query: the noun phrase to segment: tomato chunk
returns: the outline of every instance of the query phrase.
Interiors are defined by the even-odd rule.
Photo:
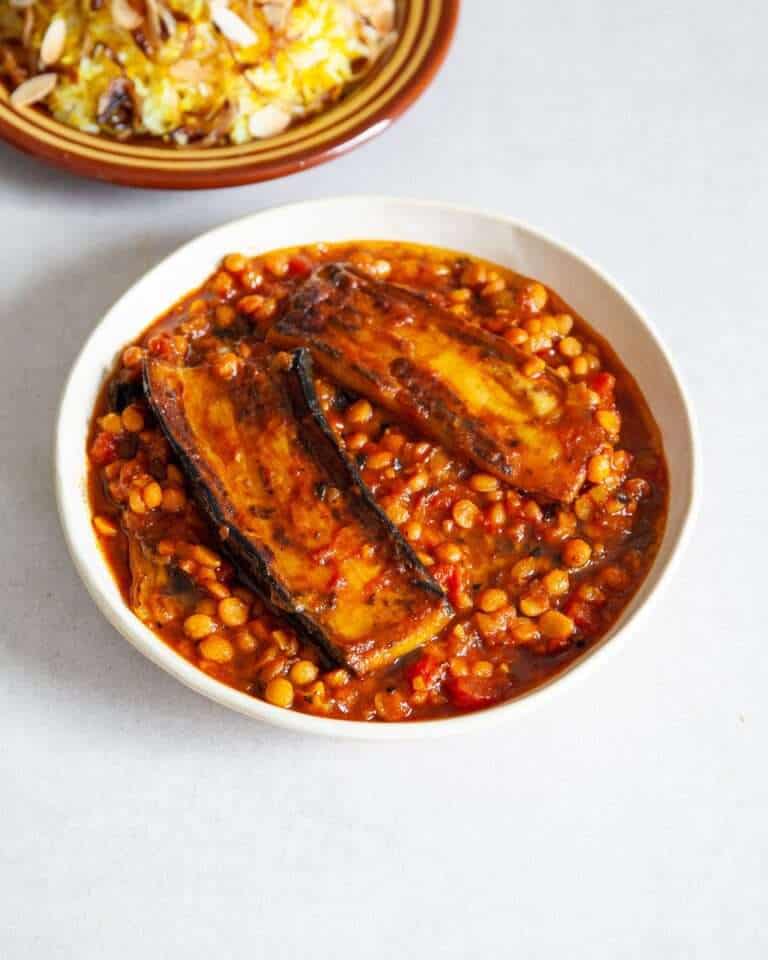
[[[455,607],[460,607],[464,596],[466,592],[465,589],[464,570],[460,565],[451,563],[438,564],[429,571],[445,590],[449,600]]]
[[[421,680],[427,688],[433,686],[438,680],[443,667],[442,662],[437,658],[428,654],[424,654],[406,668],[405,673],[406,678],[413,683],[414,680]]]
[[[100,466],[104,466],[115,461],[118,457],[118,451],[117,447],[118,439],[116,435],[105,431],[101,431],[96,438],[90,452],[90,456],[93,463]]]
[[[465,676],[456,677],[450,676],[445,684],[445,689],[452,704],[460,709],[477,709],[502,700],[507,682],[497,677],[487,677]]]
[[[312,267],[312,261],[307,257],[300,254],[296,254],[289,257],[288,270],[288,275],[293,278],[297,278],[302,279],[307,277],[311,273]]]
[[[566,606],[564,611],[585,634],[593,633],[598,629],[600,621],[599,615],[597,609],[591,604],[581,600],[573,598]]]
[[[616,379],[613,375],[605,372],[595,372],[587,380],[588,387],[598,395],[603,403],[612,403]]]

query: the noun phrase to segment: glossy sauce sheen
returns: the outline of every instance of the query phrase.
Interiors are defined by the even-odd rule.
[[[284,707],[329,717],[389,721],[443,717],[510,699],[554,677],[601,639],[646,576],[663,533],[667,499],[667,474],[658,430],[634,381],[611,350],[554,292],[507,270],[451,252],[390,243],[356,243],[226,258],[218,272],[161,318],[124,355],[96,409],[89,447],[94,523],[106,556],[134,612],[182,655],[225,683]],[[412,547],[431,578],[443,587],[455,614],[447,624],[419,638],[420,649],[364,677],[329,661],[302,628],[241,583],[185,472],[141,393],[141,368],[147,358],[210,377],[211,396],[236,384],[268,339],[276,346],[304,344],[315,354],[317,398],[342,451],[355,461],[376,502]],[[354,313],[367,317],[365,336],[336,337],[334,363],[323,362],[323,345],[312,340],[350,304],[347,278],[354,277]],[[318,593],[340,557],[358,568],[370,546],[356,541],[352,550],[324,553],[318,571],[305,571]],[[410,344],[407,328],[377,330],[376,300],[382,313],[403,309],[417,320]],[[512,430],[519,432],[506,465],[492,456]],[[345,282],[317,293],[334,273]],[[306,501],[305,525],[315,522],[311,502]],[[378,355],[371,347],[379,333],[386,344]],[[320,318],[315,305],[324,299],[331,308]],[[505,385],[503,399],[488,383]],[[404,379],[403,358],[414,376]]]

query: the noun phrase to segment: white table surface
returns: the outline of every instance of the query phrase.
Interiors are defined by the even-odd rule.
[[[768,953],[767,805],[768,528],[765,508],[767,247],[766,8],[762,0],[646,0],[641,4],[545,0],[530,4],[467,0],[453,53],[433,89],[386,135],[331,165],[280,182],[228,191],[182,194],[131,191],[70,178],[0,147],[0,310],[4,331],[0,356],[0,548],[2,556],[0,735],[0,958],[21,958],[434,958],[764,958]],[[153,262],[204,229],[271,204],[340,193],[369,191],[460,201],[515,215],[577,247],[621,281],[658,323],[689,384],[703,440],[705,497],[698,527],[677,578],[643,631],[557,707],[510,720],[495,732],[447,741],[377,746],[301,738],[258,725],[203,700],[142,659],[99,615],[74,573],[60,534],[50,481],[52,422],[66,372],[84,337],[112,301]]]

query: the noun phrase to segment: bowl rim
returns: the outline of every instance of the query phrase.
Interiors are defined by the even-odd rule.
[[[628,634],[647,618],[677,569],[690,538],[701,499],[701,457],[696,420],[683,379],[657,328],[624,289],[586,256],[519,219],[466,205],[372,194],[349,194],[274,206],[228,221],[187,241],[139,277],[100,318],[76,356],[61,392],[54,434],[53,466],[55,495],[62,529],[72,561],[94,602],[114,628],[151,661],[201,695],[239,713],[284,729],[335,738],[366,740],[408,740],[441,737],[488,728],[499,723],[507,713],[529,711],[545,703],[554,696],[563,696],[607,659],[609,651],[616,656]],[[276,707],[215,680],[176,652],[139,620],[122,599],[115,603],[101,591],[95,572],[78,547],[77,509],[83,507],[82,492],[63,471],[62,458],[67,443],[66,424],[70,406],[78,403],[74,392],[79,376],[92,365],[88,357],[101,329],[137,288],[198,247],[208,245],[218,237],[266,216],[332,206],[340,204],[390,204],[467,216],[520,231],[580,263],[624,302],[666,361],[681,402],[690,449],[689,488],[674,493],[683,500],[683,513],[667,559],[647,597],[601,640],[554,677],[515,698],[485,709],[448,718],[388,724],[319,717]],[[650,578],[659,561],[657,556],[646,577]]]
[[[183,156],[178,149],[130,142],[131,156],[119,157],[116,152],[124,146],[99,134],[85,134],[47,116],[34,109],[17,110],[9,105],[9,91],[0,82],[0,138],[12,146],[53,166],[77,175],[129,187],[181,190],[212,189],[262,182],[291,175],[332,160],[360,146],[388,129],[430,86],[448,54],[458,22],[461,0],[420,0],[421,20],[419,26],[430,23],[433,31],[428,45],[421,51],[417,31],[412,39],[419,55],[415,68],[405,82],[391,94],[382,95],[380,104],[359,119],[353,111],[348,122],[334,126],[334,113],[343,107],[345,98],[282,135],[246,145],[242,151],[242,162],[233,161],[214,150],[185,150],[184,158],[193,157],[201,163],[188,167],[174,167],[172,158]],[[308,138],[303,137],[302,130],[311,131],[314,121],[327,121],[328,129]],[[167,149],[170,160],[153,161],[150,155]],[[387,56],[385,63],[405,40],[401,35]],[[297,141],[280,152],[285,139]],[[260,158],[260,150],[268,150],[269,158]],[[408,47],[408,57],[414,56],[414,47]],[[364,91],[367,81],[363,80],[358,89]]]

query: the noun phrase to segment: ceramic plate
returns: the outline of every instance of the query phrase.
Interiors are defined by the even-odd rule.
[[[85,133],[63,125],[41,109],[14,110],[9,104],[9,91],[0,83],[0,137],[24,151],[71,172],[124,185],[170,189],[214,188],[257,182],[288,175],[335,158],[386,129],[429,85],[447,53],[457,20],[459,0],[402,0],[398,10],[398,39],[389,52],[358,86],[352,89],[334,106],[278,136],[242,145],[204,149],[189,149],[117,140]]]

